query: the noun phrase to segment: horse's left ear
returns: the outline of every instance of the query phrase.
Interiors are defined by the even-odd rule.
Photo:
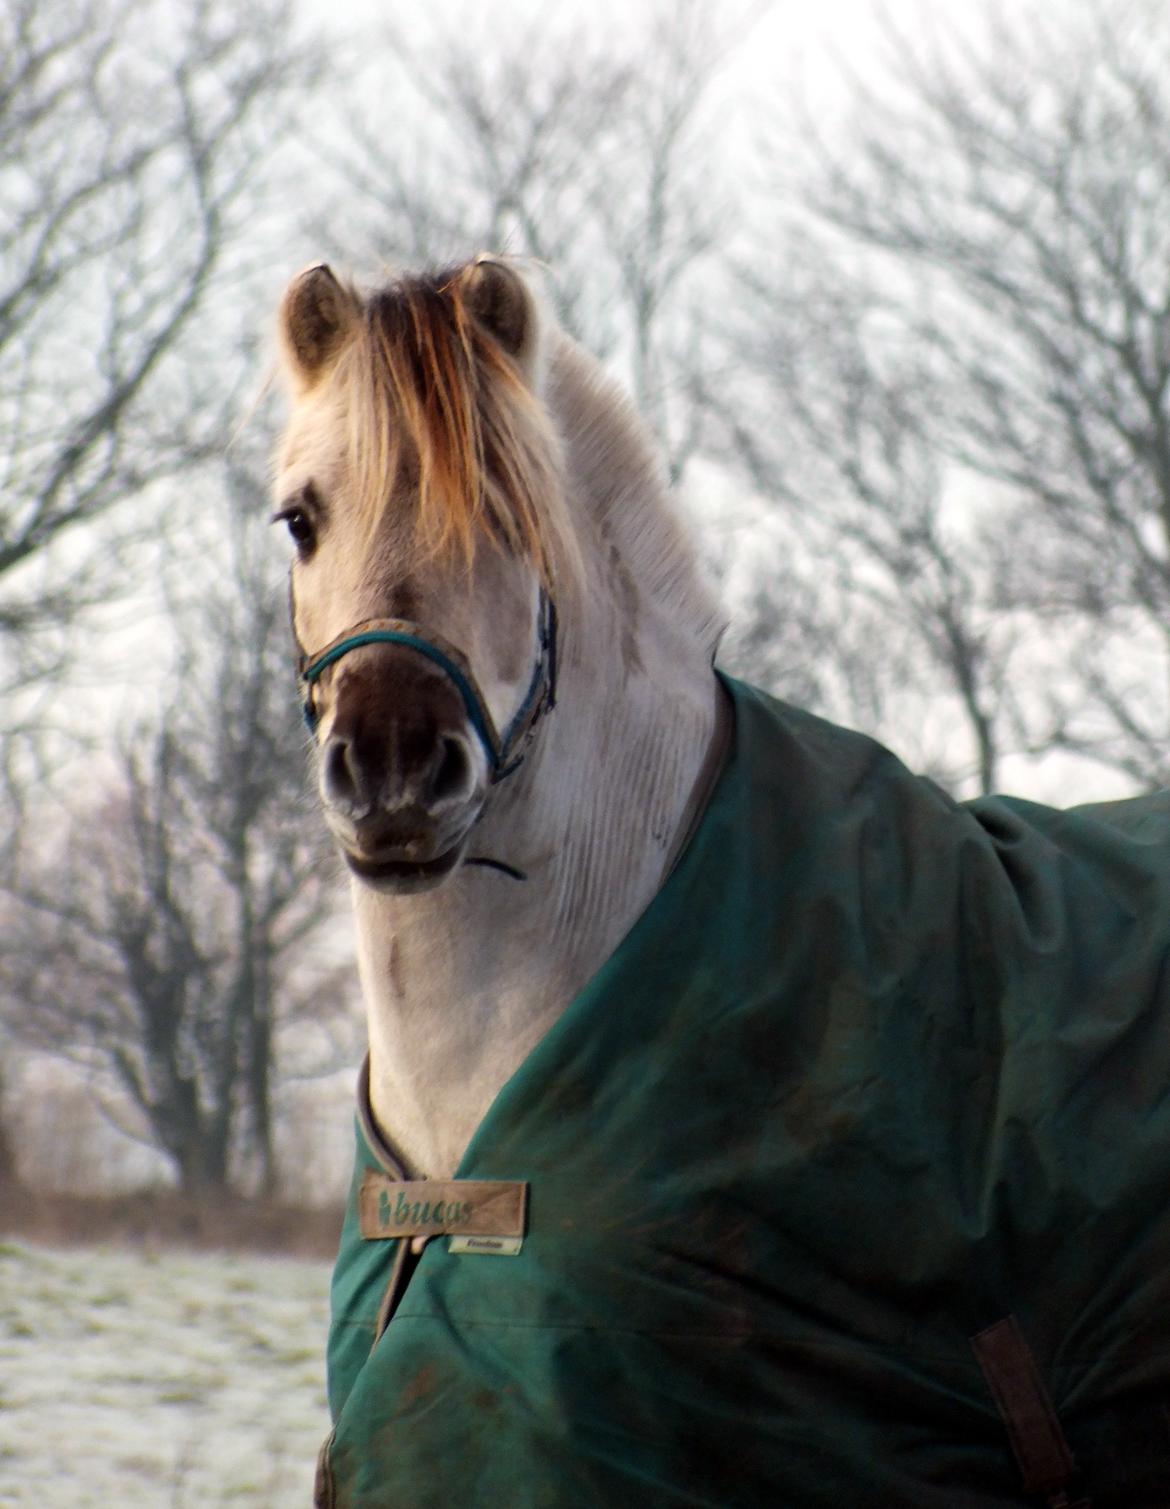
[[[462,279],[464,299],[472,314],[517,364],[532,387],[538,387],[541,375],[541,311],[529,277],[498,258],[483,256],[466,268]]]

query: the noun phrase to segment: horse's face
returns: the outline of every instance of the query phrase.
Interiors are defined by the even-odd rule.
[[[417,891],[442,883],[462,862],[494,777],[492,739],[521,719],[541,660],[542,595],[537,571],[530,561],[477,526],[460,549],[419,550],[416,529],[421,458],[409,436],[396,436],[384,505],[373,511],[365,500],[346,384],[329,358],[362,310],[324,268],[302,275],[299,306],[285,308],[285,335],[294,366],[294,401],[277,469],[278,513],[293,539],[292,612],[295,636],[307,661],[329,660],[305,688],[318,756],[318,785],[328,822],[351,872],[363,882],[391,891]],[[347,645],[364,631],[406,635],[413,643],[379,641]],[[342,643],[336,660],[320,654],[338,640]]]

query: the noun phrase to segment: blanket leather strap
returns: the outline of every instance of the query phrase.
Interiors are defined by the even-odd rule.
[[[971,1344],[1002,1418],[1027,1492],[1042,1497],[1048,1509],[1091,1509],[1089,1498],[1080,1495],[1078,1469],[1033,1354],[1015,1317],[1008,1317],[971,1338]]]

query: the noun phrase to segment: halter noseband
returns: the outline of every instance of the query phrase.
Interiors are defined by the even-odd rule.
[[[518,709],[501,738],[465,656],[457,648],[437,636],[425,637],[414,622],[395,619],[370,619],[352,626],[315,656],[300,655],[298,672],[303,714],[310,731],[315,731],[318,717],[313,698],[313,687],[324,671],[353,650],[375,643],[397,644],[412,649],[437,665],[459,692],[469,720],[487,756],[492,785],[502,780],[519,767],[539,719],[556,706],[557,622],[555,606],[546,592],[541,591],[539,614],[539,652],[528,689]]]

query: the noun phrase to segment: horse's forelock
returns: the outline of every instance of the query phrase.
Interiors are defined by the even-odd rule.
[[[556,433],[544,406],[528,386],[515,363],[479,323],[464,297],[463,268],[440,275],[402,280],[367,298],[359,330],[336,369],[359,511],[372,530],[384,516],[401,466],[412,461],[417,470],[416,502],[409,532],[422,556],[455,553],[470,561],[478,535],[487,530],[511,551],[530,561],[548,587],[575,574],[576,548],[568,520]]]

